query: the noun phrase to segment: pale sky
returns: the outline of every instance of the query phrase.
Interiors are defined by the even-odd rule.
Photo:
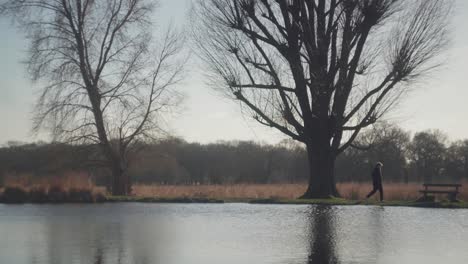
[[[453,21],[453,41],[447,53],[447,61],[444,67],[416,87],[386,119],[408,130],[413,132],[429,129],[439,129],[445,132],[452,140],[468,138],[468,86],[466,82],[468,71],[468,0],[456,0],[455,17]],[[183,138],[190,142],[214,142],[220,140],[251,140],[276,143],[285,138],[279,133],[259,125],[248,116],[242,115],[238,104],[222,97],[205,84],[201,67],[194,56],[192,62],[188,65],[189,71],[185,80],[178,88],[186,95],[183,107],[176,116],[168,119],[168,129],[172,134]],[[27,43],[20,31],[14,28],[8,19],[0,18],[0,30],[1,34],[0,53],[0,144],[13,140],[30,142],[45,138],[33,137],[30,132],[33,106],[38,90],[29,80],[25,68],[21,61],[25,59]],[[187,22],[187,13],[191,0],[161,0],[161,6],[154,16],[162,27],[171,22],[181,26]]]

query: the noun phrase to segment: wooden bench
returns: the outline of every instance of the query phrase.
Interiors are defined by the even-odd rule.
[[[424,186],[424,190],[420,190],[419,192],[423,193],[424,197],[424,199],[428,199],[428,194],[447,194],[448,199],[453,202],[453,201],[457,201],[456,197],[459,192],[459,188],[463,185],[459,184],[432,184],[424,183],[423,186]],[[435,188],[433,187],[438,188],[435,190],[430,188]],[[441,189],[445,189],[446,190],[441,190]]]

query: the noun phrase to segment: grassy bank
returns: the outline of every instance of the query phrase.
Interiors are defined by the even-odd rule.
[[[224,185],[146,185],[138,184],[134,185],[132,195],[123,197],[107,195],[104,188],[95,186],[88,181],[79,181],[65,178],[52,184],[48,182],[41,183],[20,184],[16,182],[14,186],[10,186],[0,191],[0,202],[5,203],[84,203],[107,202],[135,202],[158,203],[227,203],[238,202],[262,204],[317,204],[340,205],[368,205],[401,206],[435,207],[448,208],[468,208],[468,203],[463,202],[453,203],[447,202],[444,196],[438,196],[435,202],[415,202],[420,196],[419,191],[422,185],[415,183],[406,184],[398,183],[384,183],[385,202],[381,203],[375,200],[378,194],[367,202],[362,202],[365,196],[372,188],[371,183],[339,183],[337,187],[342,197],[322,200],[305,200],[297,199],[307,188],[307,184],[246,184]],[[468,201],[468,184],[464,183],[465,188],[462,188],[458,199],[462,201]]]
[[[292,200],[301,196],[307,189],[307,184],[245,184],[223,185],[150,185],[137,184],[133,186],[133,195],[141,197],[156,197],[173,198],[180,197],[201,198],[224,199],[269,199]],[[421,197],[419,191],[422,187],[420,183],[411,183],[407,184],[401,183],[384,183],[384,195],[385,200],[410,201],[416,200]],[[337,188],[342,198],[349,200],[359,200],[364,199],[366,195],[372,188],[372,183],[360,183],[348,182],[346,183],[338,183]],[[462,183],[461,192],[458,197],[461,200],[468,200],[468,183]],[[376,199],[378,195],[370,199],[372,200]]]
[[[261,204],[268,205],[272,204],[291,205],[319,205],[342,206],[366,206],[405,207],[437,208],[468,209],[468,202],[461,201],[457,202],[451,202],[443,200],[437,200],[433,202],[403,201],[389,201],[381,202],[373,201],[351,200],[340,198],[318,199],[276,199],[272,198],[266,199],[232,199],[192,198],[183,197],[175,198],[144,197],[128,196],[124,197],[116,196],[107,196],[107,202],[125,202],[148,203],[240,203]]]
[[[377,201],[378,193],[366,202],[362,201],[366,195],[372,188],[372,183],[358,183],[350,182],[346,183],[338,183],[337,188],[342,198],[320,199],[296,199],[306,191],[307,184],[246,184],[224,185],[192,185],[188,186],[168,185],[135,185],[133,189],[135,197],[130,199],[130,201],[139,197],[162,197],[155,200],[184,198],[189,199],[204,199],[221,200],[225,202],[242,202],[258,204],[311,204],[334,205],[368,205],[391,206],[430,207],[435,208],[468,208],[468,203],[462,201],[468,201],[468,183],[463,183],[466,187],[462,188],[458,198],[460,202],[453,203],[446,201],[445,196],[437,196],[435,202],[418,202],[420,195],[419,191],[422,188],[420,183],[411,183],[407,184],[399,183],[384,183],[385,202],[381,203]]]
[[[248,203],[257,204],[288,204],[301,205],[305,204],[318,205],[339,205],[354,206],[358,205],[363,206],[376,206],[397,207],[395,206],[404,207],[410,207],[433,208],[453,208],[468,209],[468,202],[462,201],[455,202],[451,202],[444,200],[438,200],[431,202],[409,201],[387,201],[381,202],[373,201],[353,200],[349,200],[341,198],[332,198],[328,199],[264,199],[252,200]]]
[[[152,203],[224,203],[225,201],[221,199],[208,198],[180,197],[169,198],[163,197],[149,197],[127,196],[107,196],[106,199],[107,202],[129,202]]]

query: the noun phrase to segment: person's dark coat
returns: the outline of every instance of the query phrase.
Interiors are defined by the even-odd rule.
[[[381,186],[382,182],[382,174],[380,166],[376,166],[373,171],[372,174],[372,178],[374,187],[378,187]]]
[[[382,179],[382,175],[381,166],[377,166],[373,169],[372,173],[373,189],[366,197],[367,198],[371,197],[375,192],[379,191],[380,197],[380,201],[383,201],[383,192]]]

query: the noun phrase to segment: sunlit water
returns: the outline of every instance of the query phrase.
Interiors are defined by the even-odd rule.
[[[393,263],[468,263],[468,210],[366,207],[362,206],[346,207],[334,207],[232,204],[202,205],[162,204],[130,204],[79,205],[24,205],[14,206],[0,205],[0,263],[35,263],[40,264],[57,263],[142,263],[178,264],[265,263]]]

